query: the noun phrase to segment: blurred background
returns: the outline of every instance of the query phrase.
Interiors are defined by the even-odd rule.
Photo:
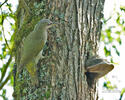
[[[105,0],[104,11],[104,17],[102,20],[103,23],[101,36],[101,40],[98,53],[101,57],[108,59],[108,61],[114,64],[115,66],[114,70],[112,71],[107,75],[100,79],[97,85],[99,100],[125,100],[125,75],[124,56],[125,58],[125,0]],[[14,60],[11,56],[11,51],[14,40],[13,36],[15,28],[15,21],[16,19],[15,14],[18,4],[18,0],[0,0],[0,100],[13,100],[12,94],[13,92],[13,87],[12,89],[13,83],[13,79],[11,76],[12,69],[14,65]]]
[[[99,55],[103,57],[104,58],[108,59],[108,61],[112,62],[115,66],[114,70],[113,70],[108,74],[104,77],[100,79],[97,85],[99,93],[99,100],[125,100],[125,77],[125,69],[124,65],[125,59],[124,61],[125,53],[125,0],[105,0],[104,11],[104,16],[102,30],[101,41],[99,51]]]

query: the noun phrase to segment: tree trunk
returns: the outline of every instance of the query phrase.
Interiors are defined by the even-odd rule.
[[[85,74],[85,60],[97,54],[99,39],[100,41],[101,29],[101,19],[103,16],[102,12],[104,4],[104,0],[20,0],[19,5],[17,11],[17,26],[15,42],[15,49],[16,47],[15,55],[15,59],[17,66],[14,70],[15,70],[14,79],[14,96],[15,100],[93,100],[97,97],[95,83],[93,83],[91,88],[87,82],[87,78]],[[30,76],[25,67],[24,66],[23,71],[16,77],[16,71],[19,65],[21,54],[20,54],[22,46],[22,42],[25,37],[33,31],[35,25],[39,20],[44,18],[49,19],[53,22],[58,23],[58,26],[51,28],[48,32],[48,39],[43,51],[43,58],[39,60],[39,62],[37,65],[37,70],[40,85],[37,87],[32,85]]]

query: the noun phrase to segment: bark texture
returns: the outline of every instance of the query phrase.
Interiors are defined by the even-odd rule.
[[[32,86],[29,74],[25,68],[21,74],[15,77],[14,83],[14,96],[15,100],[93,100],[96,96],[96,91],[95,84],[90,88],[87,83],[86,79],[85,70],[85,60],[97,54],[98,48],[98,44],[100,39],[101,31],[101,19],[103,16],[102,12],[104,4],[104,0],[20,0],[17,12],[17,29],[15,41],[16,53],[15,52],[17,67],[17,69],[20,59],[21,41],[32,31],[36,23],[41,19],[46,18],[51,20],[51,21],[59,23],[58,27],[51,28],[48,32],[48,40],[44,48],[43,52],[44,58],[39,60],[39,62],[37,66],[39,79],[39,83],[40,83],[39,87]]]

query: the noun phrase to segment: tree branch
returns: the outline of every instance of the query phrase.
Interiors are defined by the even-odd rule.
[[[8,67],[12,59],[12,57],[11,55],[8,61],[4,67],[4,69],[2,73],[1,80],[0,78],[0,83],[1,83],[6,73]]]
[[[0,5],[0,9],[7,1],[9,0],[6,0]]]
[[[11,74],[10,72],[9,74],[5,80],[5,81],[0,84],[0,91],[2,89],[5,84],[9,81]]]

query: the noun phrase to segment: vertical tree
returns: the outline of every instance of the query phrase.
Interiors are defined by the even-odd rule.
[[[52,99],[61,100],[93,100],[96,96],[96,92],[95,83],[92,83],[93,87],[89,87],[87,82],[87,78],[85,72],[86,71],[85,64],[86,60],[97,54],[99,39],[100,41],[101,29],[101,19],[103,16],[103,12],[104,0],[47,0],[19,0],[19,5],[17,11],[17,24],[16,22],[17,27],[15,37],[15,60],[17,64],[15,68],[14,75],[14,98],[17,100],[44,100],[48,99],[48,100]],[[44,18],[49,19],[53,22],[58,23],[58,26],[51,28],[48,32],[48,39],[46,44],[43,50],[43,58],[39,60],[37,66],[37,70],[39,82],[39,86],[37,87],[32,85],[30,76],[25,67],[24,67],[22,72],[18,75],[16,75],[16,71],[18,68],[21,57],[22,42],[28,34],[29,34],[33,31],[34,27],[39,20]]]

